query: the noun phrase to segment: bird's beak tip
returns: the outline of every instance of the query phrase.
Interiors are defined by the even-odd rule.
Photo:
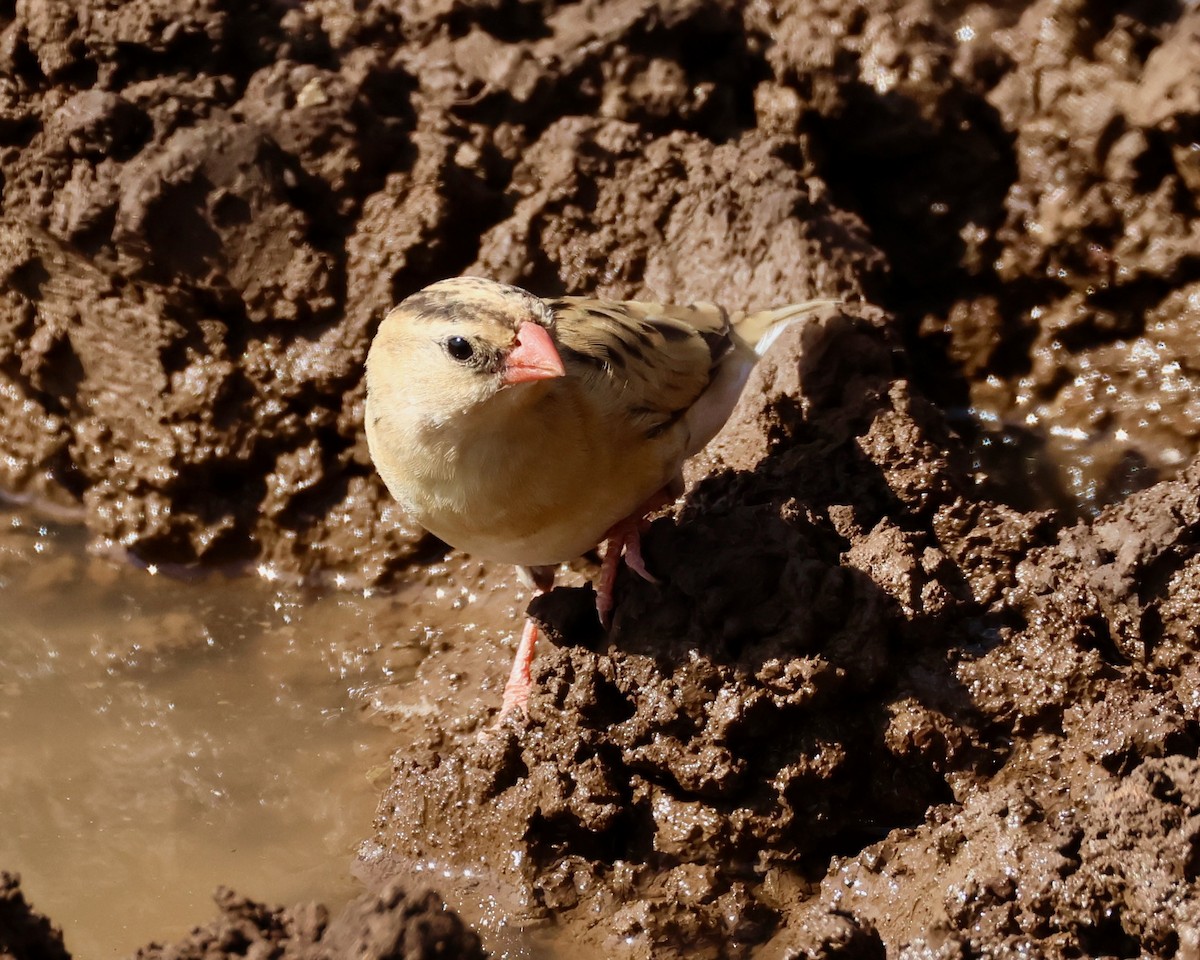
[[[561,357],[548,331],[537,323],[527,321],[520,326],[517,332],[517,344],[510,353],[505,364],[502,380],[505,385],[555,378],[565,376],[565,369]]]

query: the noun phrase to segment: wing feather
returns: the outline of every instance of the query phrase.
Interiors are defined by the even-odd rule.
[[[687,457],[698,451],[726,421],[757,358],[782,331],[811,312],[840,301],[814,300],[762,311],[732,315],[716,304],[705,302],[682,305],[567,297],[547,302],[562,358],[569,372],[586,380],[590,389],[606,393],[606,407],[620,412],[648,440],[679,427]]]
[[[590,380],[590,387],[610,391],[610,399],[649,436],[658,435],[677,423],[708,389],[721,362],[736,345],[728,314],[719,305],[703,303],[680,306],[628,301],[619,302],[580,298],[562,298],[550,302],[556,337],[565,364]]]

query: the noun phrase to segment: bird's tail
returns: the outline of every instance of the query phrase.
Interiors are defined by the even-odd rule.
[[[784,331],[799,319],[824,307],[841,305],[844,301],[837,299],[814,299],[773,309],[738,315],[732,317],[732,324],[739,335],[754,347],[756,353],[760,356],[764,355]]]

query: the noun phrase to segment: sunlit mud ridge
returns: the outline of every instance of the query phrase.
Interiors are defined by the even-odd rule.
[[[1193,4],[1038,0],[1032,4],[667,0],[100,1],[0,8],[0,489],[83,521],[95,550],[174,574],[193,568],[398,593],[397,643],[325,626],[310,638],[372,677],[362,702],[396,730],[393,770],[355,868],[366,882],[435,887],[500,952],[499,931],[539,927],[551,956],[724,957],[1198,956],[1200,891],[1195,858],[1200,506],[1200,14]],[[466,272],[554,294],[719,302],[734,310],[837,297],[843,308],[784,335],[760,367],[728,428],[691,468],[689,497],[648,532],[645,556],[661,585],[620,578],[612,632],[600,631],[586,587],[559,588],[532,609],[558,647],[541,655],[529,715],[481,737],[498,702],[509,632],[525,610],[507,574],[452,557],[393,506],[370,464],[362,431],[362,361],[384,310],[432,281]],[[282,915],[226,897],[217,926],[253,914],[262,932]],[[403,645],[406,659],[404,685],[384,661]]]

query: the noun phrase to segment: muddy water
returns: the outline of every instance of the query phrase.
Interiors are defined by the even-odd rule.
[[[316,897],[334,908],[360,890],[349,872],[355,845],[369,831],[378,791],[366,772],[385,768],[393,737],[368,706],[377,691],[404,683],[422,654],[403,638],[375,638],[376,615],[392,607],[394,598],[342,594],[303,595],[254,577],[181,580],[86,555],[79,533],[0,506],[0,866],[21,873],[27,897],[63,925],[68,948],[85,958],[125,955],[151,939],[170,939],[211,918],[213,888],[223,883],[261,901],[286,903]],[[335,634],[350,643],[323,642]]]

